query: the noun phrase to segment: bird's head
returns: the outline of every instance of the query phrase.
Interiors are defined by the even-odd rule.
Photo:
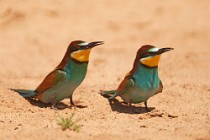
[[[157,67],[160,59],[161,54],[166,52],[169,51],[173,50],[173,48],[158,48],[154,46],[150,45],[145,45],[143,46],[138,50],[137,55],[138,61],[142,64],[148,67]]]
[[[82,62],[88,62],[89,60],[89,55],[92,48],[96,46],[104,44],[104,42],[102,41],[87,42],[80,40],[74,40],[76,41],[72,41],[69,46],[68,48],[70,55],[71,58],[77,61]]]

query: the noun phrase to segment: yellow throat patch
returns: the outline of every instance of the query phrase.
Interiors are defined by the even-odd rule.
[[[143,58],[141,59],[140,60],[141,63],[149,67],[157,67],[160,59],[160,55],[155,55],[157,56]]]
[[[72,56],[70,57],[80,62],[88,62],[89,61],[89,57],[91,49],[86,49],[88,50],[79,50],[70,54]]]

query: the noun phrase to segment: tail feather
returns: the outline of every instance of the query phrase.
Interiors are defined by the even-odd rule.
[[[108,98],[112,97],[112,95],[116,93],[116,90],[110,90],[108,91],[104,90],[100,90],[100,92],[99,92],[103,97]]]
[[[17,89],[9,89],[15,92],[20,93],[18,94],[25,98],[30,97],[32,97],[36,95],[36,92],[33,90]]]
[[[116,92],[116,90],[110,90],[108,91],[104,90],[100,90],[100,94],[104,95],[115,94]]]

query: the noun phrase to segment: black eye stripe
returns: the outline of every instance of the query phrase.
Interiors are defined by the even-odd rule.
[[[145,52],[141,54],[141,58],[146,58],[144,57],[159,55],[155,52]]]
[[[141,54],[141,58],[143,58],[151,55],[147,52],[146,52]]]
[[[71,46],[70,49],[71,53],[72,52],[80,50],[80,46]]]

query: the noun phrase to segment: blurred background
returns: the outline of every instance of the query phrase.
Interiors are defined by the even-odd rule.
[[[88,41],[96,41],[100,40],[105,41],[104,45],[94,48],[91,53],[87,77],[77,91],[75,91],[75,98],[80,98],[88,105],[98,106],[97,111],[104,104],[108,102],[100,96],[96,95],[100,89],[111,89],[116,88],[125,75],[132,67],[135,56],[137,51],[142,45],[149,44],[159,47],[173,47],[175,50],[163,55],[159,67],[159,73],[165,87],[165,92],[167,93],[154,98],[152,106],[159,106],[167,111],[183,116],[182,113],[186,111],[189,116],[185,116],[187,120],[183,125],[183,129],[176,133],[167,133],[166,138],[173,136],[183,135],[189,138],[200,138],[201,134],[205,136],[210,132],[207,126],[209,119],[210,68],[210,0],[204,0],[200,1],[194,0],[178,0],[174,1],[162,0],[150,1],[152,0],[134,0],[130,1],[126,0],[115,1],[111,0],[94,0],[90,1],[78,0],[38,0],[34,1],[28,0],[0,0],[0,62],[1,66],[0,71],[0,97],[2,101],[0,109],[3,112],[14,112],[14,118],[18,113],[11,103],[21,108],[22,106],[33,107],[26,101],[17,95],[12,96],[8,88],[21,88],[34,89],[48,73],[58,65],[62,58],[70,42],[77,39]],[[13,124],[9,124],[7,129],[0,123],[3,134],[10,134]],[[79,115],[91,114],[93,108],[89,108]],[[86,130],[85,133],[89,134],[103,134],[103,129],[96,133]],[[132,128],[137,130],[133,133],[129,133],[131,138],[138,132],[138,128]],[[114,123],[109,118],[106,123]],[[110,125],[104,128],[111,130]],[[170,130],[175,126],[169,125]],[[8,114],[2,117],[3,121]],[[193,116],[196,111],[198,116]],[[68,100],[63,102],[68,104]],[[35,124],[31,122],[31,127]],[[103,108],[109,108],[108,105]],[[96,116],[101,113],[97,112]],[[190,122],[198,122],[193,124]],[[184,129],[188,126],[188,130]],[[145,130],[145,133],[150,131]]]
[[[205,0],[199,2],[195,0],[178,1],[168,2],[167,0],[159,1],[123,1],[101,0],[99,1],[65,0],[61,2],[57,0],[45,0],[47,1],[38,0],[34,2],[27,0],[20,1],[12,0],[10,1],[0,0],[0,54],[1,64],[4,68],[0,71],[1,75],[16,76],[21,79],[23,73],[28,77],[36,77],[40,75],[45,75],[54,67],[59,63],[65,52],[68,45],[72,40],[79,39],[89,41],[100,40],[104,40],[106,44],[95,49],[91,57],[94,62],[89,64],[101,65],[99,71],[118,70],[122,69],[125,64],[125,72],[131,68],[137,49],[144,44],[150,44],[159,47],[174,47],[175,51],[171,54],[164,56],[170,62],[164,61],[160,63],[168,63],[163,66],[170,68],[178,63],[183,71],[185,70],[187,74],[189,69],[185,69],[186,65],[195,73],[187,78],[191,78],[196,74],[196,70],[201,69],[207,73],[200,75],[200,79],[210,75],[209,66],[203,63],[209,60],[209,46],[210,42],[209,37],[210,32],[209,17],[210,11],[208,7],[209,1]],[[113,67],[108,65],[112,62],[117,65]],[[196,66],[202,62],[204,67]],[[107,61],[107,66],[102,63]]]

